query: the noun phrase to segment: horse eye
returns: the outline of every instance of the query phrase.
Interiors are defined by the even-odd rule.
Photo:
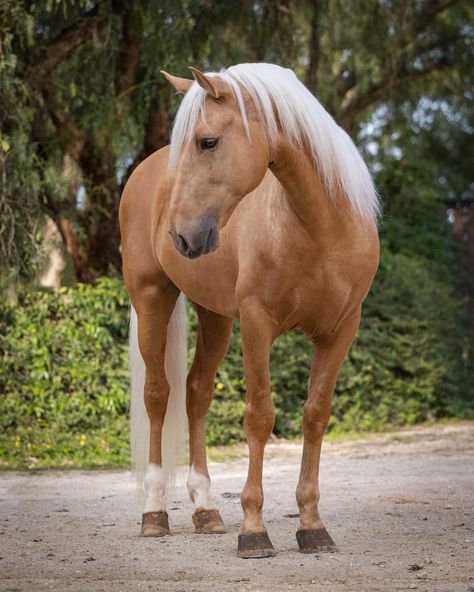
[[[204,138],[200,140],[199,141],[199,145],[202,150],[208,150],[212,149],[216,147],[218,143],[218,138]]]

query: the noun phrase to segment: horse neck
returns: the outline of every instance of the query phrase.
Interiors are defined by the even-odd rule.
[[[330,196],[328,195],[310,157],[303,149],[295,147],[288,139],[282,138],[278,143],[269,168],[277,178],[285,190],[288,203],[307,232],[319,241],[332,236],[332,232],[340,234],[343,229],[352,218],[348,202],[340,195]]]

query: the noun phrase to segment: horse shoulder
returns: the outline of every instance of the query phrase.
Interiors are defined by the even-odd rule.
[[[155,152],[136,167],[126,184],[122,195],[119,212],[123,266],[125,278],[147,278],[148,283],[162,271],[154,254],[154,247],[157,225],[168,200],[170,192],[167,170],[169,146]]]

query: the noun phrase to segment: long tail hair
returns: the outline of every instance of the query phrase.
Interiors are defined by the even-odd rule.
[[[170,391],[162,435],[162,466],[171,482],[174,478],[177,461],[181,461],[184,455],[187,429],[186,404],[187,346],[187,328],[185,298],[182,293],[178,299],[168,325],[165,359],[165,369]],[[136,312],[132,305],[131,310],[129,341],[129,349],[131,381],[130,428],[130,437],[132,460],[138,487],[142,489],[149,456],[150,425],[144,402],[145,365],[138,346],[138,321]]]

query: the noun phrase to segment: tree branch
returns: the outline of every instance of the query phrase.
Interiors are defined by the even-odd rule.
[[[428,0],[417,14],[410,24],[409,28],[412,33],[417,34],[422,31],[427,29],[427,26],[435,19],[437,15],[456,4],[460,1],[458,0]]]
[[[91,38],[92,35],[102,29],[107,22],[107,18],[98,14],[98,6],[81,17],[72,25],[63,30],[60,34],[51,41],[46,51],[46,55],[38,62],[32,65],[35,71],[35,77],[40,76],[45,76],[78,47]]]
[[[396,76],[392,76],[382,81],[371,85],[363,96],[357,96],[356,92],[352,93],[348,93],[346,102],[342,104],[341,108],[336,116],[337,121],[346,129],[351,127],[350,122],[356,114],[366,108],[373,103],[381,99],[404,83],[425,76],[431,72],[443,69],[454,64],[454,59],[448,55],[443,57],[426,65],[425,68],[401,70]]]
[[[403,41],[399,35],[398,40],[401,45],[397,49],[399,61],[393,72],[387,73],[386,77],[368,86],[363,94],[358,93],[355,74],[352,78],[352,84],[341,84],[341,105],[335,118],[346,127],[351,127],[351,121],[356,114],[382,98],[403,83],[423,76],[433,71],[447,67],[454,63],[453,57],[447,54],[438,59],[427,63],[426,66],[418,69],[410,68],[410,63],[425,56],[430,51],[448,46],[458,38],[458,33],[442,39],[433,39],[427,44],[418,35],[428,30],[428,26],[438,15],[458,2],[458,0],[428,0],[403,31],[403,39],[407,39],[407,33],[410,33],[409,37],[415,37],[414,42],[402,45]]]
[[[321,0],[313,0],[312,5],[313,5],[311,19],[311,31],[308,54],[309,54],[309,61],[306,72],[305,83],[309,90],[314,93],[316,91],[318,80],[318,70],[320,58],[320,35],[321,33],[319,24],[321,13]]]
[[[136,76],[142,42],[143,30],[141,12],[137,10],[136,5],[132,3],[134,7],[124,11],[121,15],[123,26],[123,34],[119,50],[117,61],[117,67],[115,83],[116,94],[119,96],[134,84]]]
[[[64,109],[60,101],[57,96],[57,92],[52,83],[45,83],[41,85],[40,90],[44,100],[45,106],[56,128],[58,134],[64,145],[65,149],[76,162],[80,162],[80,156],[86,141],[86,136],[84,132],[77,127],[71,111]]]
[[[75,161],[79,162],[81,152],[86,139],[84,132],[77,127],[72,113],[63,107],[54,84],[47,75],[63,60],[105,25],[108,19],[98,15],[98,6],[81,17],[72,25],[66,28],[50,42],[44,57],[37,59],[35,63],[31,65],[29,74],[30,84],[37,87],[40,92],[47,110],[67,151]]]
[[[171,105],[171,94],[168,83],[158,84],[151,99],[149,107],[142,148],[128,168],[123,180],[122,189],[130,175],[139,163],[150,155],[155,151],[166,145],[169,141],[170,130],[169,113]]]

